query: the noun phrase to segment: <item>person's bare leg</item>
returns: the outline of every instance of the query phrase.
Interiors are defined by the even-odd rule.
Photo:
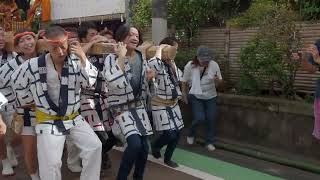
[[[22,141],[24,149],[24,158],[28,173],[31,177],[33,179],[32,175],[33,176],[37,176],[38,178],[38,168],[37,149],[37,145],[36,136],[30,135],[22,135]]]
[[[17,134],[13,132],[12,134],[12,138],[10,142],[11,147],[15,148],[15,147],[19,146],[22,142],[22,140],[21,135]]]
[[[14,173],[12,166],[8,158],[7,157],[7,152],[6,148],[5,137],[7,135],[0,135],[0,158],[2,165],[3,169],[2,170],[2,175],[7,176],[13,175]]]
[[[0,135],[0,160],[3,160],[7,158],[6,147],[5,139],[5,135]]]
[[[6,132],[8,132],[8,135],[6,135],[6,149],[7,157],[9,160],[12,166],[13,167],[14,167],[18,166],[18,162],[17,157],[14,151],[14,147],[15,147],[21,144],[21,135],[16,134],[15,132],[10,129],[11,130]]]

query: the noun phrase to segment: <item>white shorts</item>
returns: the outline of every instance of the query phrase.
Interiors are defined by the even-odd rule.
[[[36,136],[35,127],[33,126],[24,126],[22,131],[21,135],[26,135],[24,136],[28,135],[32,136]]]

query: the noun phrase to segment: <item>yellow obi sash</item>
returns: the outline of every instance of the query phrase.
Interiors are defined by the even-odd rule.
[[[169,98],[168,100],[160,98],[161,97],[155,96],[153,98],[152,96],[151,103],[152,105],[159,106],[173,106],[178,103],[178,99],[170,100]]]
[[[74,114],[64,116],[50,115],[41,111],[37,109],[36,109],[35,113],[36,117],[36,120],[38,124],[46,121],[51,121],[62,120],[60,121],[72,120],[76,118],[79,114],[79,112],[73,113]]]

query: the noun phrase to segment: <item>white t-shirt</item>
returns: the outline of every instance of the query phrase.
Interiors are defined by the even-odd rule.
[[[59,105],[60,91],[61,84],[58,73],[55,68],[52,60],[49,54],[47,54],[46,57],[47,79],[48,92],[49,96],[56,105]]]
[[[214,61],[210,61],[201,79],[202,72],[203,74],[204,67],[196,66],[193,65],[191,60],[190,62],[188,62],[184,69],[184,73],[183,75],[182,82],[184,82],[188,83],[189,87],[191,88],[197,83],[193,83],[194,79],[192,78],[198,78],[198,79],[202,93],[197,94],[193,94],[199,99],[210,99],[216,97],[217,95],[214,79],[214,77],[216,74],[221,81],[222,77],[220,69],[218,64]],[[198,71],[193,68],[197,68],[200,70]],[[194,73],[199,73],[200,71],[200,75]]]

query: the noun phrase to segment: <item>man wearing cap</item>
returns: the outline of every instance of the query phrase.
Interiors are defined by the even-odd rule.
[[[190,145],[194,144],[194,141],[196,133],[196,129],[199,123],[205,121],[207,129],[206,142],[206,148],[210,151],[216,150],[213,144],[214,140],[214,126],[216,117],[217,109],[216,105],[217,93],[216,88],[218,84],[222,81],[222,78],[219,66],[214,60],[213,54],[212,50],[205,46],[200,46],[197,50],[197,54],[193,60],[187,63],[184,69],[184,73],[182,81],[183,101],[186,103],[190,102],[192,108],[193,118],[192,124],[188,134],[187,141]]]

